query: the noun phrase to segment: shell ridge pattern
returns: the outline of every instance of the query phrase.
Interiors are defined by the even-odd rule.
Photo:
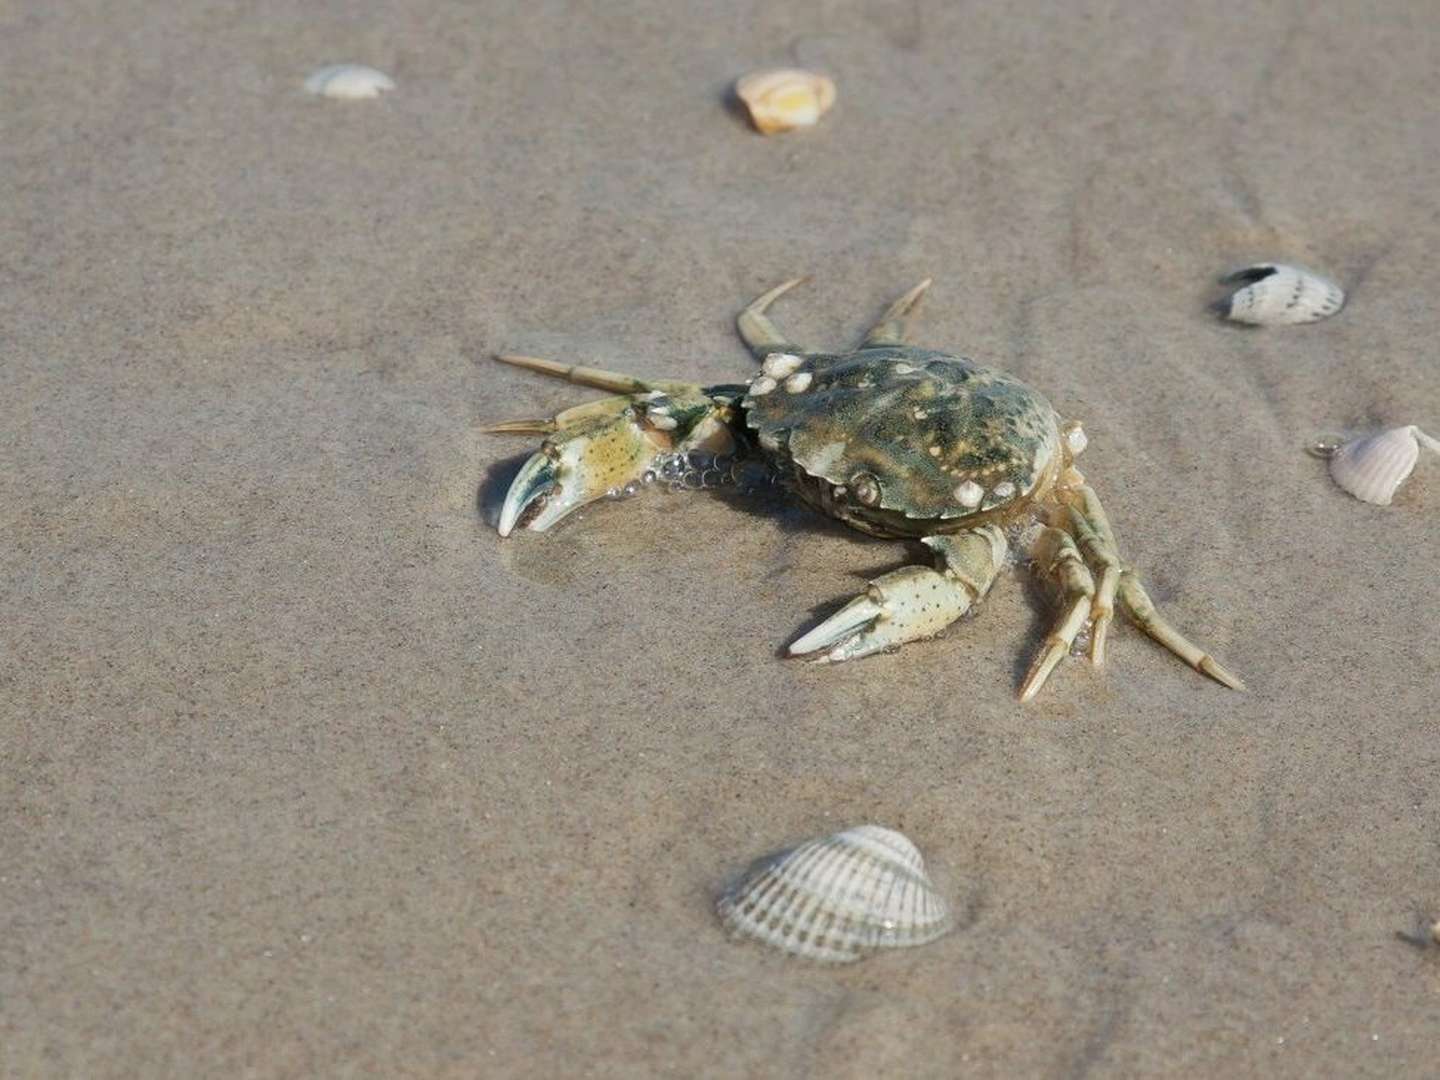
[[[723,896],[718,905],[724,925],[736,934],[761,940],[791,954],[835,962],[849,962],[874,949],[922,944],[944,934],[952,925],[948,906],[925,874],[921,855],[904,837],[877,826],[864,826],[802,844],[773,856],[757,866]]]
[[[753,393],[746,398],[747,424],[759,434],[762,445],[785,445],[790,459],[804,476],[842,488],[858,476],[875,478],[879,488],[878,509],[921,520],[965,517],[1006,505],[1031,493],[1058,452],[1057,417],[1048,400],[1007,373],[936,351],[905,346],[883,346],[840,355],[808,354],[802,370],[811,375],[801,393]],[[962,498],[977,486],[984,491],[980,499]]]

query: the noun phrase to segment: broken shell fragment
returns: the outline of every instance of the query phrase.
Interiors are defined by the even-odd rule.
[[[1230,320],[1254,325],[1291,325],[1315,322],[1338,312],[1344,304],[1346,294],[1335,283],[1301,268],[1283,264],[1266,263],[1254,265],[1221,278],[1221,285],[1244,285],[1218,307],[1220,312]]]
[[[864,825],[809,842],[758,861],[734,888],[723,895],[716,906],[724,926],[738,936],[752,938],[791,954],[821,961],[844,963],[860,959],[865,952],[879,948],[917,946],[941,937],[952,925],[951,909],[929,880],[919,850],[901,833],[875,825]]]
[[[1440,442],[1427,435],[1414,425],[1408,425],[1352,440],[1338,447],[1330,456],[1329,466],[1332,477],[1340,487],[1358,499],[1377,505],[1389,505],[1394,494],[1416,466],[1421,444],[1440,453]]]
[[[783,69],[749,74],[738,80],[734,92],[744,104],[756,129],[763,134],[772,134],[815,125],[834,102],[836,95],[835,83],[826,76],[795,69]]]
[[[307,92],[331,98],[352,100],[374,98],[382,92],[395,89],[395,83],[391,77],[376,69],[358,64],[338,64],[320,68],[305,79],[304,87]]]

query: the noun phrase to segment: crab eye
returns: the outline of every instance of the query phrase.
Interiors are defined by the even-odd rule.
[[[1073,422],[1065,426],[1063,434],[1065,442],[1072,457],[1078,456],[1088,446],[1088,440],[1079,422]]]
[[[876,506],[880,502],[881,494],[880,485],[878,479],[874,474],[866,472],[860,472],[853,475],[849,481],[849,486],[855,500],[865,506],[870,507]]]

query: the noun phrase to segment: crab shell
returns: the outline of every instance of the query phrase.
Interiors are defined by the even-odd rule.
[[[797,494],[820,510],[866,532],[882,537],[912,537],[957,531],[1017,516],[1050,489],[1069,457],[1057,413],[1042,395],[1006,373],[930,349],[885,345],[843,355],[781,354],[767,358],[766,373],[752,382],[743,401],[747,423],[777,466],[792,464]]]

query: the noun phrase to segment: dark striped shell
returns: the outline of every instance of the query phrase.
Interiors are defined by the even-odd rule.
[[[889,345],[842,355],[806,354],[783,381],[756,379],[744,400],[748,424],[757,434],[761,447],[779,464],[791,463],[799,494],[821,509],[863,530],[885,536],[909,536],[967,528],[1015,511],[1052,482],[1061,463],[1059,417],[1044,396],[1004,372],[932,350]]]

